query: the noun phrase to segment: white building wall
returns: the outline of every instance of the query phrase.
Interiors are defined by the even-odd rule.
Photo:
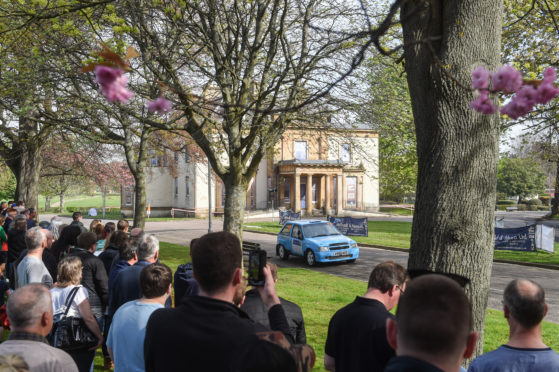
[[[193,174],[194,172],[193,180],[194,178],[193,185],[196,191],[190,191],[196,193],[193,197],[194,201],[194,208],[202,210],[208,210],[208,174],[207,163],[198,162],[193,164]],[[214,175],[211,180],[212,184],[212,196],[212,210],[215,210],[216,206],[215,204],[216,180]]]
[[[265,157],[260,161],[259,167],[255,176],[256,188],[256,209],[267,209],[268,191],[268,186],[267,163],[267,158]]]
[[[378,137],[374,138],[354,138],[354,146],[356,150],[352,152],[352,166],[358,166],[363,165],[365,172],[362,189],[364,206],[366,210],[377,210],[379,206],[379,177],[378,158],[379,154]]]
[[[173,207],[173,195],[172,190],[174,183],[174,178],[170,176],[167,167],[151,167],[147,169],[146,176],[146,198],[147,204],[149,204],[153,207]]]

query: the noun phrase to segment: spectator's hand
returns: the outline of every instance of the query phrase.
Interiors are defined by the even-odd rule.
[[[271,271],[267,264],[263,269],[264,274],[265,278],[265,285],[256,287],[260,295],[262,300],[266,306],[268,310],[273,306],[281,303],[275,289],[275,283],[272,276]]]
[[[101,347],[103,342],[103,338],[98,338],[98,344],[93,347],[87,350],[92,351],[96,350],[96,349]]]

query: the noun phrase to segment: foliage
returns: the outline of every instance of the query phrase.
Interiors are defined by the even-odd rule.
[[[506,199],[504,200],[499,200],[497,201],[497,205],[513,205],[517,204],[516,201],[512,200],[508,200]]]
[[[0,200],[14,200],[15,196],[16,184],[16,180],[11,170],[4,164],[0,162]]]
[[[365,67],[368,72],[368,78],[370,101],[361,111],[362,120],[369,122],[379,132],[379,182],[381,199],[386,199],[402,201],[406,195],[415,194],[417,174],[417,162],[415,130],[406,77],[403,67],[395,64],[391,59],[377,57],[369,60]]]
[[[511,196],[517,196],[524,198],[530,195],[534,195],[544,191],[545,187],[545,175],[541,169],[540,165],[532,159],[528,158],[502,158],[499,162],[497,177],[497,190]]]

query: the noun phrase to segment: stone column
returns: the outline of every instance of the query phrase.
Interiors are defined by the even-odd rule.
[[[331,206],[331,188],[332,176],[329,174],[325,176],[325,211],[326,215],[330,214]]]
[[[293,193],[294,203],[294,212],[296,212],[296,213],[301,211],[300,202],[300,174],[296,173],[294,176],[294,189],[292,195]]]
[[[285,178],[282,176],[280,176],[280,183],[279,192],[278,203],[277,207],[282,207],[284,204],[285,196],[284,198],[285,192],[284,186],[285,182]]]
[[[312,216],[312,211],[313,207],[312,202],[312,174],[308,173],[310,174],[307,174],[306,195],[306,215],[308,216]]]
[[[337,174],[337,202],[336,215],[341,216],[343,212],[343,208],[344,204],[343,199],[343,194],[345,181],[343,179],[343,174]]]

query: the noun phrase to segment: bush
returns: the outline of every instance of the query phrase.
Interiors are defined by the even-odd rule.
[[[505,200],[507,199],[507,195],[506,194],[501,192],[497,192],[496,196],[496,200],[498,201],[501,200]]]
[[[505,199],[503,200],[499,200],[497,201],[497,205],[514,205],[517,203],[513,200]]]
[[[546,205],[541,205],[543,206],[537,206],[537,210],[540,211],[548,211],[549,209],[550,208]]]
[[[528,204],[527,207],[528,211],[536,211],[538,210],[538,206],[536,205]]]
[[[527,206],[528,205],[535,206],[542,205],[542,201],[541,200],[536,198],[537,199],[531,199],[526,201]]]
[[[541,200],[542,204],[548,205],[547,204],[549,203],[549,196],[541,196],[540,195],[539,200]]]
[[[528,210],[528,206],[525,204],[518,204],[518,210],[520,211],[524,211]]]

